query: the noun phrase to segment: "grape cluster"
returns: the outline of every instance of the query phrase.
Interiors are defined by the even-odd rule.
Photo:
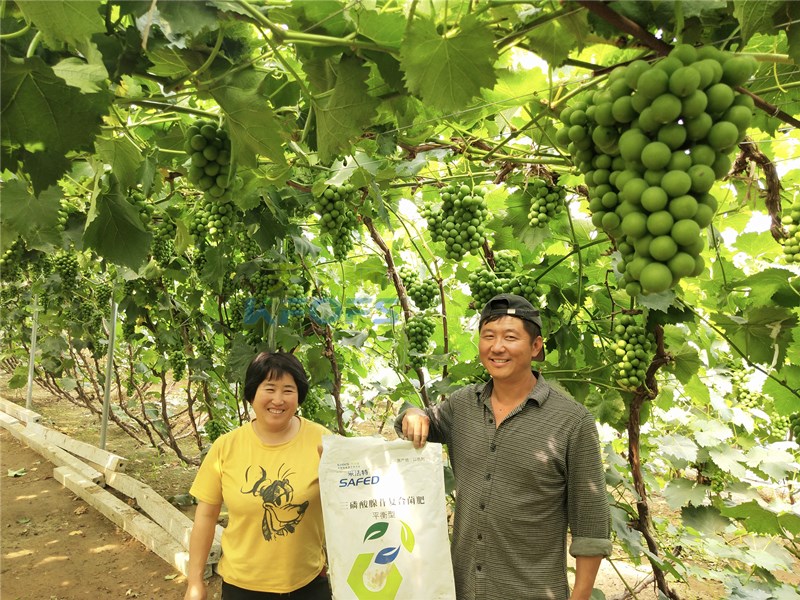
[[[737,93],[734,88],[746,82],[757,68],[753,58],[731,55],[710,46],[696,48],[683,43],[653,64],[638,60],[611,72],[605,87],[562,111],[560,118],[564,125],[557,133],[557,142],[568,149],[586,179],[592,222],[614,238],[623,260],[621,284],[631,296],[663,292],[675,286],[681,278],[700,274],[704,270],[702,230],[711,223],[718,201],[709,193],[716,179],[724,177],[731,167],[730,153],[743,138],[751,122],[754,103],[750,96]]]
[[[517,254],[511,251],[502,250],[494,252],[495,271],[485,268],[474,270],[469,274],[469,286],[476,308],[480,308],[494,296],[503,293],[513,293],[530,299],[541,295],[541,290],[534,278],[530,273],[517,274],[520,268]]]
[[[198,119],[187,129],[184,150],[189,157],[189,164],[187,172],[187,177],[189,181],[211,198],[221,198],[232,185],[234,177],[234,172],[231,162],[231,145],[229,137],[225,130],[217,127],[211,120]]]
[[[792,428],[792,424],[789,416],[785,415],[778,415],[772,417],[771,432],[771,436],[779,440],[784,440]]]
[[[236,209],[234,203],[228,200],[207,197],[195,206],[193,217],[188,230],[197,239],[207,238],[216,243],[225,238],[228,234],[234,219]]]
[[[540,177],[535,177],[529,184],[529,190],[532,196],[531,207],[529,213],[529,224],[533,227],[545,227],[549,221],[564,210],[565,204],[566,190],[563,186],[552,185]]]
[[[277,269],[263,268],[250,277],[250,282],[253,287],[254,296],[258,302],[263,303],[268,299],[280,296],[285,290],[285,286]]]
[[[10,282],[16,280],[20,275],[25,255],[27,249],[25,241],[21,238],[16,238],[7,251],[0,258],[0,273],[4,282]]]
[[[79,268],[77,256],[73,253],[67,252],[61,252],[51,259],[53,268],[61,280],[62,290],[66,291],[75,290]]]
[[[632,391],[636,389],[645,382],[646,371],[650,362],[654,340],[652,334],[648,335],[643,326],[639,325],[633,315],[622,314],[618,319],[612,330],[614,341],[614,358],[616,362],[614,367],[615,379],[617,383],[622,389]]]
[[[800,193],[797,193],[787,212],[786,210],[782,217],[782,223],[785,228],[788,237],[782,241],[783,246],[784,258],[787,263],[800,263]]]
[[[482,188],[473,188],[465,184],[456,185],[450,184],[442,188],[440,192],[442,203],[438,209],[427,205],[420,213],[427,220],[433,241],[444,241],[446,250],[446,258],[459,262],[467,253],[477,254],[486,239],[484,235],[484,222],[489,214],[484,197],[486,191]]]
[[[172,260],[174,253],[174,241],[177,230],[175,223],[168,219],[164,218],[158,222],[153,232],[152,248],[152,255],[156,262],[163,267],[167,266]]]
[[[415,368],[421,368],[425,363],[425,356],[429,350],[429,342],[435,329],[435,323],[433,319],[420,315],[410,317],[406,325],[406,334],[409,346],[409,364]]]
[[[439,297],[439,289],[435,281],[431,279],[421,279],[416,271],[408,265],[403,265],[398,268],[398,273],[406,290],[416,306],[422,310],[435,306]]]
[[[212,443],[218,438],[229,431],[228,427],[221,419],[213,418],[205,422],[203,429],[205,433]]]
[[[174,380],[178,381],[182,380],[186,372],[187,361],[185,353],[182,348],[173,348],[168,353],[168,359],[173,375]]]
[[[353,247],[353,240],[352,235],[358,224],[357,216],[352,207],[356,199],[356,190],[350,183],[343,186],[328,186],[320,195],[315,198],[315,205],[314,209],[319,215],[320,228],[322,235],[328,237],[332,244],[334,257],[338,260],[344,260]]]
[[[752,391],[747,387],[747,380],[750,374],[740,368],[736,369],[734,368],[731,373],[732,388],[738,405],[744,408],[762,408],[764,403],[764,396],[758,392]]]
[[[147,198],[142,191],[137,189],[131,191],[129,197],[129,201],[137,211],[143,224],[147,225],[151,222],[153,213],[153,205],[147,201]]]
[[[800,413],[793,413],[789,418],[790,427],[793,437],[796,441],[800,440]]]

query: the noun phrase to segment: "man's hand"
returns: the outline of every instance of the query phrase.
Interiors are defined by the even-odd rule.
[[[410,408],[404,414],[402,425],[402,432],[406,440],[412,441],[415,448],[421,448],[426,442],[429,431],[429,418],[424,411],[417,408]]]

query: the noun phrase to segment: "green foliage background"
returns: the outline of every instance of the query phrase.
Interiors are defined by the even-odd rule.
[[[603,433],[617,542],[633,560],[651,562],[661,594],[677,598],[669,583],[693,574],[720,581],[732,598],[795,598],[799,593],[780,576],[797,560],[800,517],[794,507],[798,449],[787,423],[800,409],[800,271],[779,244],[800,198],[797,119],[800,112],[800,3],[776,0],[669,0],[610,2],[463,0],[341,2],[337,0],[65,1],[0,2],[1,143],[2,357],[15,385],[24,386],[33,312],[39,327],[36,381],[69,400],[99,411],[112,304],[118,310],[113,419],[132,435],[196,463],[206,441],[245,418],[238,398],[242,369],[257,350],[279,348],[297,351],[310,371],[314,390],[303,412],[345,434],[367,418],[389,423],[401,401],[430,405],[454,387],[484,377],[476,356],[471,273],[495,282],[522,278],[534,286],[547,328],[546,373],[594,411]],[[678,42],[711,45],[756,57],[760,68],[746,87],[761,103],[733,171],[712,189],[720,205],[706,236],[706,271],[665,293],[631,299],[618,285],[620,256],[612,240],[591,225],[582,178],[554,140],[561,108],[600,85],[614,66],[641,58],[649,60]],[[236,185],[217,203],[229,210],[227,223],[204,223],[203,194],[187,182],[186,130],[196,118],[212,119],[230,134]],[[439,189],[450,183],[485,188],[487,243],[460,261],[449,261],[420,212],[439,202]],[[656,342],[645,386],[623,390],[614,375],[613,326],[621,313],[634,315]],[[329,238],[321,236],[315,198],[331,185],[356,189],[351,205],[358,222],[347,259],[337,261]],[[542,228],[529,226],[530,181],[537,176],[567,188],[568,209]],[[418,309],[398,274],[399,266],[437,284],[440,296],[433,307]],[[403,324],[421,313],[437,322],[427,353],[413,355]],[[657,491],[681,517],[679,525],[650,509],[647,496]],[[194,451],[179,443],[178,424],[188,422]],[[705,571],[683,559],[705,557],[715,566]],[[778,491],[772,503],[755,493],[762,486]],[[514,272],[497,270],[505,258]]]

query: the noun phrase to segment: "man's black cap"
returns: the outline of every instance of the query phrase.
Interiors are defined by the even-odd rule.
[[[513,294],[500,294],[495,296],[487,302],[481,312],[479,324],[479,330],[488,318],[498,316],[512,316],[536,324],[539,328],[541,333],[542,323],[539,311],[527,300],[521,296]],[[533,359],[539,361],[544,360],[544,349],[542,346],[542,351]]]

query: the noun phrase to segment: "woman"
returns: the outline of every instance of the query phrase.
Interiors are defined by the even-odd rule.
[[[247,368],[243,394],[256,416],[252,421],[216,440],[202,463],[190,492],[198,501],[190,543],[188,587],[184,600],[206,600],[207,594],[203,574],[222,503],[228,508],[229,521],[222,538],[222,556],[217,570],[223,579],[222,600],[265,600],[273,598],[307,600],[331,600],[330,588],[324,573],[324,533],[318,481],[319,450],[322,437],[330,431],[295,414],[308,393],[308,378],[300,361],[290,353],[259,353]]]

